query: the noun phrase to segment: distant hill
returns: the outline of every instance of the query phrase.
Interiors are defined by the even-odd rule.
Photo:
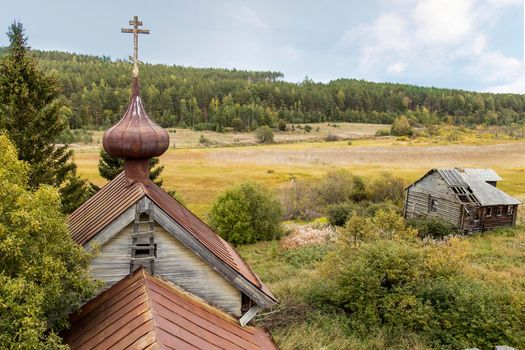
[[[439,88],[387,83],[376,83],[352,79],[339,79],[326,84],[313,82],[307,79],[300,83],[285,82],[281,72],[250,71],[144,64],[141,68],[141,93],[149,114],[164,127],[184,126],[221,131],[227,126],[240,130],[252,130],[262,125],[274,126],[279,119],[294,123],[333,121],[376,123],[391,123],[396,116],[403,114],[414,124],[433,124],[441,122],[465,125],[482,124],[506,125],[525,122],[525,95],[511,94],[491,94]],[[64,102],[71,110],[69,118],[71,128],[104,128],[118,120],[127,104],[130,93],[130,63],[120,60],[113,60],[105,56],[95,56],[53,51],[33,51],[41,67],[45,70],[56,75],[63,89]],[[0,55],[6,50],[0,48]]]

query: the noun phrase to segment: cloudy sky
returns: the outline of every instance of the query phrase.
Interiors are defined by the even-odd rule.
[[[0,0],[0,29],[2,34],[15,18],[24,24],[32,47],[47,50],[61,50],[125,58],[131,53],[132,35],[119,33],[133,15],[139,15],[152,34],[141,38],[141,60],[149,62],[201,67],[221,67],[242,69],[282,71],[288,81],[301,81],[306,76],[316,81],[327,82],[341,77],[486,91],[525,93],[525,69],[523,61],[523,0],[258,0],[148,0],[77,1],[73,0],[19,1]],[[0,35],[0,47],[7,44],[6,35]]]

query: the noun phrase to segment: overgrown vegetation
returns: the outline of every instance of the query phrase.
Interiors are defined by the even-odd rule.
[[[322,216],[327,216],[333,225],[343,225],[349,215],[354,211],[362,213],[374,213],[379,206],[400,207],[404,196],[404,190],[403,181],[387,172],[381,173],[378,177],[367,182],[361,177],[352,174],[348,171],[341,169],[329,171],[324,177],[318,179],[300,180],[292,183],[291,187],[284,191],[280,197],[283,204],[285,218],[307,220]]]
[[[62,342],[57,333],[65,327],[67,318],[70,312],[74,311],[93,294],[97,286],[92,280],[88,270],[89,257],[82,247],[73,242],[67,229],[66,218],[61,211],[59,191],[45,184],[34,191],[29,190],[29,164],[19,160],[14,146],[5,135],[0,135],[0,349],[60,349]]]
[[[474,238],[453,237],[442,240],[421,240],[416,229],[406,225],[397,212],[379,209],[373,216],[351,215],[345,227],[339,230],[337,243],[316,244],[287,249],[275,244],[242,247],[243,253],[281,301],[276,309],[259,316],[258,322],[268,327],[283,349],[311,348],[356,349],[461,349],[474,347],[489,349],[504,344],[518,348],[525,344],[525,292],[523,288],[523,278],[511,278],[521,274],[511,270],[520,260],[520,247],[512,245],[514,253],[508,253],[513,259],[494,269],[494,261],[501,261],[498,251],[488,253],[485,241],[489,240],[492,248],[508,249],[510,242],[519,242],[525,234],[523,230],[506,229],[504,233],[496,231]],[[473,263],[491,268],[491,273],[472,268]]]
[[[221,237],[234,244],[241,244],[252,243],[263,240],[270,240],[279,238],[281,231],[280,223],[282,215],[282,210],[279,201],[274,197],[272,193],[260,185],[248,182],[226,191],[215,200],[210,213],[210,223],[217,231]]]

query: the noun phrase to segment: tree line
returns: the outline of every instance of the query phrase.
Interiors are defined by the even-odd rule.
[[[516,94],[496,94],[388,83],[378,83],[352,79],[340,79],[326,83],[318,83],[306,78],[300,83],[284,82],[282,73],[174,66],[159,64],[144,64],[141,68],[141,95],[151,116],[164,127],[187,127],[220,131],[231,128],[241,131],[254,130],[263,124],[274,128],[280,120],[290,123],[340,122],[391,123],[398,115],[405,115],[414,125],[429,125],[443,122],[460,125],[508,125],[525,122],[525,96]],[[49,52],[32,51],[42,69],[56,76],[62,88],[62,103],[66,106],[69,128],[105,129],[119,119],[127,105],[130,94],[130,66],[128,62],[104,56],[93,56],[54,51]]]

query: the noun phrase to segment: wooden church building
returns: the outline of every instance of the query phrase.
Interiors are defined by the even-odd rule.
[[[128,108],[119,122],[105,132],[103,138],[103,148],[113,156],[125,159],[124,171],[69,216],[69,228],[75,242],[96,253],[90,264],[92,275],[105,284],[104,291],[84,306],[80,312],[71,317],[71,328],[63,336],[72,349],[277,349],[276,345],[264,330],[245,325],[261,310],[276,305],[276,299],[231,245],[218,236],[210,227],[149,179],[149,159],[163,154],[169,146],[169,134],[147,115],[140,93],[137,60],[137,35],[149,31],[137,28],[143,24],[136,18],[129,23],[135,28],[122,30],[135,34],[135,51],[132,84],[132,94]]]
[[[454,225],[459,230],[466,233],[483,231],[499,227],[514,226],[516,222],[518,205],[522,203],[496,187],[497,183],[502,180],[495,171],[488,169],[467,169],[453,168],[451,169],[432,169],[406,189],[406,199],[404,209],[404,218],[435,217]]]

